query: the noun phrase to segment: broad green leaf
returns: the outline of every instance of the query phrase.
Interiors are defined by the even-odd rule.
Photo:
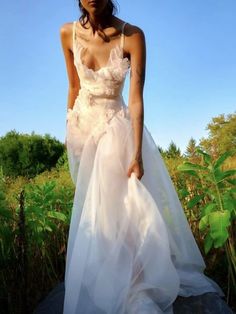
[[[228,231],[227,229],[231,222],[230,221],[230,212],[226,210],[224,211],[219,211],[213,212],[208,215],[209,216],[210,234],[214,241],[214,246],[215,248],[220,247],[223,245],[228,237]]]
[[[204,241],[204,250],[206,254],[209,252],[212,247],[213,243],[213,239],[211,237],[210,233],[208,233],[205,238]]]
[[[232,212],[236,209],[236,199],[233,199],[230,195],[226,194],[223,198],[223,205],[225,210]]]
[[[225,179],[225,178],[229,178],[228,177],[236,175],[236,169],[231,169],[233,170],[228,170],[220,172],[217,173],[216,178],[217,183],[218,183]]]
[[[232,156],[232,152],[228,151],[229,152],[226,152],[217,159],[214,163],[214,167],[215,169],[220,167],[228,157]]]
[[[236,188],[227,187],[227,189],[226,187],[223,193],[222,198],[225,199],[229,198],[236,199],[234,193],[236,193]]]
[[[219,248],[223,246],[228,238],[229,235],[228,232],[224,232],[226,233],[222,233],[222,237],[215,239],[213,244],[214,246],[214,248]]]
[[[189,209],[194,207],[198,202],[199,204],[199,201],[203,199],[205,195],[203,194],[201,195],[197,195],[190,200],[187,205],[187,206]]]
[[[214,182],[215,184],[215,180],[217,182],[222,176],[223,172],[220,168],[216,168],[213,172],[213,177],[215,178]]]
[[[198,178],[199,178],[199,174],[195,171],[193,170],[184,170],[185,174]],[[183,170],[178,169],[178,168],[177,166],[177,170],[181,171]]]
[[[217,205],[214,203],[208,203],[208,204],[204,206],[201,210],[202,217],[208,214],[216,209]]]
[[[183,164],[178,166],[177,169],[181,171],[186,171],[195,170],[193,171],[200,170],[209,171],[207,167],[196,164],[195,164],[188,162],[184,162]]]
[[[236,179],[230,178],[231,179],[227,179],[226,181],[231,184],[235,186],[236,186]]]
[[[60,212],[52,211],[48,211],[47,216],[51,218],[55,218],[64,222],[67,222],[67,216],[64,214]]]

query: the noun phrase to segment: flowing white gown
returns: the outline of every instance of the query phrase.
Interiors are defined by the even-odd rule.
[[[67,141],[67,151],[71,176],[76,188],[74,197],[67,250],[65,280],[64,314],[136,314],[173,313],[173,303],[178,295],[183,296],[198,295],[207,292],[215,292],[224,297],[223,291],[217,284],[203,273],[206,266],[195,240],[176,192],[162,158],[154,141],[146,126],[144,124],[142,153],[144,169],[144,175],[140,181],[133,172],[130,178],[126,174],[133,155],[134,147],[133,133],[129,111],[121,95],[126,75],[130,68],[129,60],[123,57],[123,46],[124,40],[123,27],[119,44],[111,49],[109,60],[105,66],[96,71],[90,69],[82,63],[81,52],[84,48],[76,35],[77,21],[73,25],[73,42],[74,62],[80,78],[81,87],[73,108],[68,110],[66,135]]]

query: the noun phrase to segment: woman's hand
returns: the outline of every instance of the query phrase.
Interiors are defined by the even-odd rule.
[[[127,177],[130,177],[132,172],[134,172],[135,173],[137,178],[140,180],[144,174],[143,163],[142,158],[138,158],[140,159],[134,159],[132,160],[128,169],[127,175],[129,176]]]

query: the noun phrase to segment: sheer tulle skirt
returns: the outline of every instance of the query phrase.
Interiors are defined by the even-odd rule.
[[[143,138],[143,151],[144,175],[141,180],[137,179],[134,173],[128,179],[127,170],[132,157],[134,147],[133,134],[130,119],[126,108],[124,114],[116,114],[106,125],[100,136],[88,135],[82,144],[79,137],[73,136],[75,130],[69,120],[67,131],[68,143],[67,149],[71,176],[76,186],[69,233],[66,264],[65,285],[64,314],[133,314],[172,313],[172,304],[178,295],[185,296],[202,294],[206,292],[217,292],[223,297],[223,292],[217,284],[203,273],[205,264],[194,238],[175,190],[157,147],[148,129],[144,125]],[[76,154],[75,145],[83,147],[80,155]]]

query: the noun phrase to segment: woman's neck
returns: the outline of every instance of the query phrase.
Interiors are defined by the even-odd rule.
[[[108,26],[110,26],[112,18],[111,16],[107,16],[107,14],[94,15],[90,14],[89,17],[89,22],[90,26],[97,30],[99,29],[103,29]]]

